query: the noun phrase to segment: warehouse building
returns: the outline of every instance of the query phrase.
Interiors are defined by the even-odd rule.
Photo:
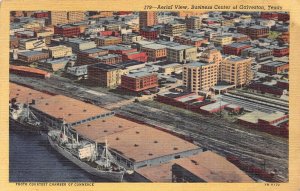
[[[99,120],[73,127],[77,132],[85,138],[103,144],[106,138],[107,139],[111,152],[117,161],[129,169],[136,169],[167,162],[173,159],[189,156],[202,152],[202,149],[191,143],[170,134],[148,126],[140,124],[117,117],[111,117],[103,120]]]
[[[28,64],[34,62],[45,59],[49,58],[49,54],[41,51],[27,51],[25,52],[20,52],[16,55],[18,55],[18,60]]]
[[[106,118],[106,117],[114,115],[114,112],[98,107],[94,105],[83,102],[75,99],[60,95],[56,95],[46,99],[36,101],[30,105],[31,110],[36,116],[39,120],[43,122],[43,124],[49,127],[56,128],[61,128],[63,124],[70,126],[74,126],[98,119]]]

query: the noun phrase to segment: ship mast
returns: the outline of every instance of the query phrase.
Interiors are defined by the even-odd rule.
[[[109,166],[108,161],[108,147],[107,140],[105,137],[105,158],[107,160],[105,160],[107,168]]]

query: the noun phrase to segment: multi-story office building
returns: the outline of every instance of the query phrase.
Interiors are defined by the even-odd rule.
[[[224,59],[221,64],[221,81],[223,81],[236,86],[240,86],[245,85],[250,83],[250,82],[253,78],[253,73],[251,69],[252,59],[253,58],[243,58],[236,56],[231,56]]]
[[[68,12],[68,21],[69,23],[73,23],[85,20],[85,13],[80,11],[72,11]]]
[[[50,21],[52,25],[56,25],[63,24],[73,23],[77,22],[82,21],[85,19],[85,13],[80,11],[69,11],[71,12],[63,11],[51,11],[49,15],[50,15]]]
[[[72,48],[70,47],[65,46],[61,45],[52,47],[45,48],[41,51],[49,53],[49,57],[54,58],[59,58],[69,56],[73,55],[72,54]]]
[[[121,69],[119,67],[111,65],[99,63],[96,64],[88,66],[88,79],[93,83],[98,86],[108,87],[110,88],[118,86],[121,82],[121,75],[123,74]]]
[[[219,50],[218,50],[214,48],[210,48],[206,50],[201,54],[201,55],[199,59],[201,61],[199,62],[210,63],[215,63],[217,64],[218,76],[218,80],[220,80],[221,70],[220,72],[221,67],[220,66],[223,59],[222,55]]]
[[[170,62],[176,62],[181,63],[195,61],[197,58],[197,47],[190,46],[184,45],[178,45],[180,46],[168,47],[167,48],[167,60]]]
[[[217,62],[206,63],[202,62],[191,62],[193,63],[185,64],[183,67],[183,82],[184,86],[186,86],[189,91],[194,92],[198,92],[201,90],[209,90],[209,89],[217,84],[218,76],[218,66]]]
[[[142,46],[141,50],[146,53],[148,57],[148,61],[154,61],[161,60],[166,58],[167,54],[166,46],[164,45],[157,44],[155,43],[151,43],[153,44],[149,44]]]
[[[139,26],[141,30],[144,27],[152,26],[157,24],[158,23],[157,14],[156,12],[150,11],[141,11],[143,12],[139,12]]]
[[[185,32],[187,31],[186,25],[181,23],[168,23],[168,25],[167,23],[165,27],[165,31],[164,33],[169,36],[176,36],[180,35]]]
[[[191,17],[186,18],[186,25],[187,29],[200,29],[201,25],[201,19],[202,18],[193,16]]]

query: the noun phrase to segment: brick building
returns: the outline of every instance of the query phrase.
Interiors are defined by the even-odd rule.
[[[35,12],[33,15],[33,17],[38,18],[48,18],[49,16],[49,12]]]
[[[223,53],[226,54],[240,56],[242,51],[243,50],[247,48],[250,48],[251,46],[247,44],[237,43],[231,43],[233,44],[225,45],[223,48]]]
[[[125,61],[133,60],[141,62],[147,62],[148,58],[147,53],[145,52],[128,52],[130,53],[126,53],[122,54],[122,60]]]
[[[137,72],[139,73],[128,74],[126,75],[122,75],[121,80],[121,87],[130,91],[137,92],[153,88],[158,87],[158,81],[157,74],[155,73]]]
[[[260,16],[262,19],[266,19],[277,20],[278,18],[278,13],[276,12],[261,12]]]
[[[290,20],[290,17],[289,13],[285,12],[281,12],[279,13],[278,14],[278,21],[282,21],[285,22]]]
[[[243,26],[237,27],[237,32],[240,33],[247,35],[252,39],[264,38],[269,36],[269,28],[265,26],[255,25],[251,26]]]
[[[159,30],[151,27],[144,27],[140,29],[140,34],[141,36],[150,40],[154,40],[158,39],[159,33],[160,33]]]
[[[278,57],[286,56],[289,55],[289,47],[277,47],[273,49],[273,56]]]
[[[267,63],[265,63],[261,65],[260,72],[266,73],[271,75],[278,74],[283,72],[287,72],[289,69],[289,63],[285,62],[277,61],[270,61]]]
[[[80,28],[79,26],[67,25],[61,25],[57,26],[54,26],[54,34],[60,35],[66,37],[78,36],[80,33]]]

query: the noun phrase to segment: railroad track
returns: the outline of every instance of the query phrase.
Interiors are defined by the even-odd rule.
[[[185,116],[162,110],[139,104],[133,104],[119,110],[117,111],[123,115],[143,121],[150,124],[158,126],[183,135],[191,137],[197,144],[210,150],[212,150],[223,156],[232,155],[237,157],[253,165],[263,167],[265,162],[265,168],[270,171],[277,170],[278,175],[287,178],[288,150],[287,142],[276,137],[269,138],[270,136],[260,132],[254,133],[240,129],[236,129],[226,124],[220,124],[218,122],[199,115],[199,120],[197,121],[191,117],[187,120]]]

